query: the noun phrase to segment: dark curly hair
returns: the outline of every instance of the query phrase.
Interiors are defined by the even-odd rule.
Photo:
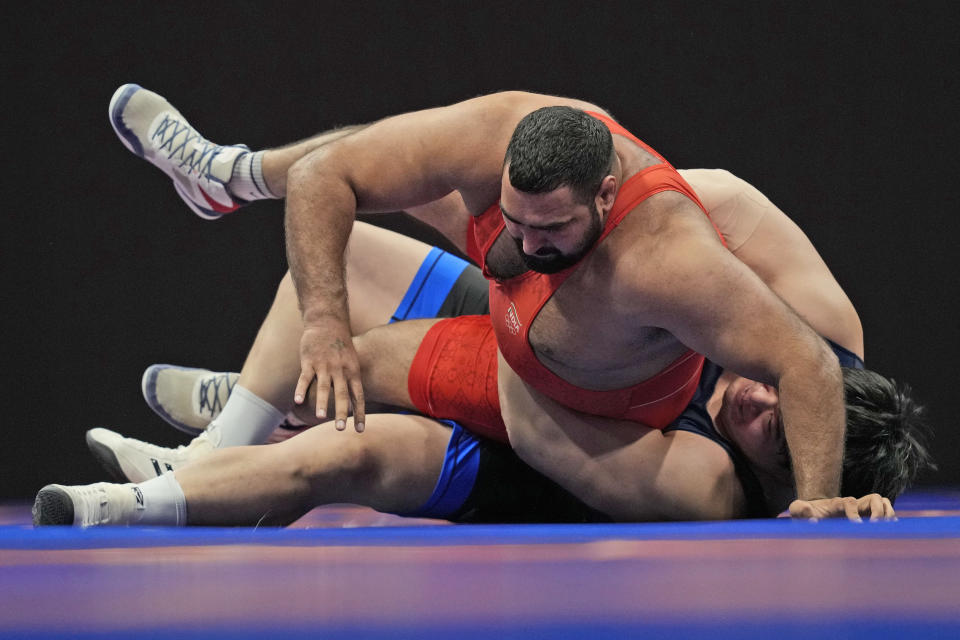
[[[588,203],[594,198],[603,179],[611,171],[613,155],[613,143],[610,131],[602,122],[580,110],[564,106],[551,106],[539,109],[527,115],[520,121],[513,133],[506,152],[504,165],[509,164],[509,178],[512,186],[522,192],[536,194],[549,192],[563,186],[570,187],[579,202]]]
[[[913,397],[909,386],[868,370],[843,368],[847,423],[841,489],[841,496],[860,496],[876,493],[893,500],[909,486],[920,471],[926,468],[937,469],[927,448],[929,429],[924,420],[924,409]]]

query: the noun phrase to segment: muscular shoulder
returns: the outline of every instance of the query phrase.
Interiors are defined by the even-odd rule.
[[[599,248],[600,259],[609,261],[610,271],[616,285],[643,296],[644,305],[650,296],[676,291],[676,280],[686,280],[709,264],[719,255],[728,257],[719,236],[707,217],[697,205],[684,195],[673,191],[656,194],[644,201],[629,213]]]

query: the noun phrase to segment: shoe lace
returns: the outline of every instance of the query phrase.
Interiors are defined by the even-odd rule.
[[[225,387],[224,399],[229,398],[236,383],[231,383],[229,373],[219,373],[200,381],[200,395],[199,410],[201,414],[206,410],[212,418],[223,408],[223,404],[220,392],[222,386]]]
[[[97,524],[103,522],[106,518],[108,514],[108,499],[105,491],[98,487],[92,487],[81,493],[83,503],[86,503],[85,516],[84,520],[89,523]]]
[[[174,160],[174,156],[181,161],[177,168],[186,168],[187,176],[195,172],[202,177],[211,178],[212,162],[225,148],[221,145],[216,145],[203,138],[188,124],[166,113],[151,137],[158,138],[160,143],[156,150],[168,152],[167,159]]]

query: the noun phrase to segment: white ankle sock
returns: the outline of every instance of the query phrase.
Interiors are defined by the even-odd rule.
[[[218,417],[210,423],[205,432],[208,439],[217,448],[262,444],[278,425],[284,421],[285,415],[270,404],[243,387],[236,385]]]
[[[132,488],[136,496],[136,504],[134,514],[131,519],[131,524],[146,525],[177,526],[183,526],[187,525],[185,496],[179,483],[173,473],[165,473],[157,477],[135,485]]]
[[[227,185],[229,192],[235,197],[247,201],[267,199],[278,199],[280,198],[271,192],[268,187],[262,171],[262,159],[265,151],[245,153],[238,157],[233,167],[232,176]]]

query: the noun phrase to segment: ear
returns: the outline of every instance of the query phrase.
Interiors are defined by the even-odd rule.
[[[595,202],[597,209],[600,213],[601,217],[605,219],[607,214],[612,210],[618,188],[618,182],[616,177],[612,175],[607,175],[603,180],[597,193]]]

